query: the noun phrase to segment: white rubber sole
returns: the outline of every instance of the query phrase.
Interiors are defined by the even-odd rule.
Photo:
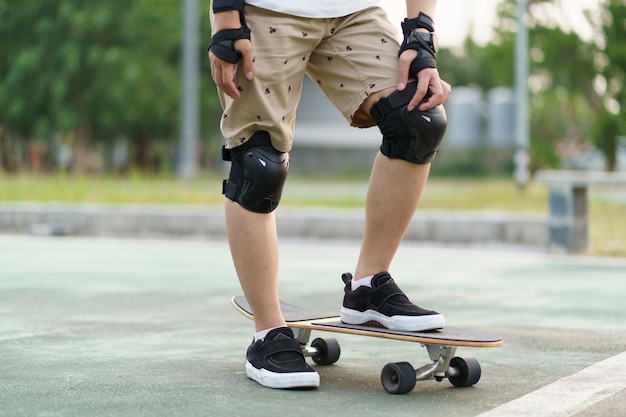
[[[347,324],[353,324],[358,325],[373,321],[377,322],[388,329],[402,331],[422,331],[440,329],[445,327],[445,319],[443,315],[439,314],[419,316],[394,316],[388,317],[374,310],[368,310],[362,312],[342,307],[340,315],[341,321]]]
[[[256,369],[250,362],[246,362],[246,375],[251,379],[266,387],[278,389],[303,388],[318,388],[320,383],[320,378],[318,372],[305,372],[283,373],[277,373],[269,371],[265,369]]]

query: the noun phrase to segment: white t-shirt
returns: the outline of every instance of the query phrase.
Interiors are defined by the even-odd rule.
[[[278,12],[297,16],[313,18],[327,18],[345,16],[358,11],[374,6],[380,5],[378,0],[246,0],[246,3],[262,8]]]

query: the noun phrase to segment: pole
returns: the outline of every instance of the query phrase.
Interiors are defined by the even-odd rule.
[[[198,42],[198,13],[197,0],[183,0],[183,29],[182,56],[182,83],[181,106],[181,132],[178,171],[179,176],[185,179],[191,178],[195,173],[196,169],[195,154],[195,143],[198,136],[198,80],[199,66],[197,46]]]
[[[517,30],[515,44],[515,79],[516,101],[516,151],[514,157],[515,170],[514,175],[515,180],[520,187],[525,187],[530,179],[529,166],[530,160],[529,151],[529,127],[528,94],[527,80],[528,78],[528,29],[525,20],[528,5],[526,0],[517,0]]]

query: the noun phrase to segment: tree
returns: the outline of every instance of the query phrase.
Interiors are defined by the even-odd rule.
[[[535,97],[533,115],[541,118],[533,120],[533,138],[543,140],[561,140],[582,143],[588,140],[595,144],[605,155],[608,170],[615,170],[618,133],[624,131],[624,123],[618,115],[626,104],[624,93],[624,70],[626,66],[626,47],[623,43],[626,27],[626,3],[622,0],[608,0],[600,5],[597,14],[588,10],[585,16],[594,33],[592,40],[585,40],[576,32],[570,22],[546,18],[546,16],[563,16],[567,1],[530,1],[529,16],[532,66],[529,83]],[[551,113],[547,118],[537,114],[540,108],[544,114]],[[561,123],[555,124],[553,119],[560,114]],[[541,109],[541,104],[551,103],[550,107]],[[552,138],[546,138],[546,134],[551,134]]]
[[[513,66],[514,60],[513,37],[499,38],[484,46],[476,43],[469,35],[464,42],[461,52],[443,48],[438,55],[438,65],[444,79],[454,85],[476,85],[485,90],[500,86],[510,86],[513,82]]]
[[[566,0],[530,0],[528,14],[530,53],[530,72],[531,150],[534,167],[558,165],[557,149],[583,146],[587,143],[594,143],[606,156],[608,170],[615,168],[618,135],[626,131],[626,120],[619,115],[626,106],[625,80],[626,60],[626,2],[622,0],[605,0],[596,12],[588,11],[584,17],[595,34],[590,40],[581,38],[571,23],[561,18],[569,4]],[[484,46],[477,45],[471,38],[466,39],[462,53],[443,50],[438,57],[443,77],[454,85],[476,84],[485,90],[498,86],[510,86],[513,82],[513,56],[516,21],[516,0],[503,0],[498,6],[498,17],[493,40]]]
[[[597,145],[607,155],[608,169],[612,171],[615,167],[618,135],[626,133],[626,122],[622,114],[626,106],[626,46],[623,41],[626,37],[626,0],[608,0],[604,11],[598,15],[596,25],[599,29],[598,38],[594,45],[594,60],[598,73],[593,80],[594,90],[601,104],[598,114],[598,122],[594,130],[594,138]],[[591,20],[595,20],[593,15],[588,15]]]
[[[71,138],[75,153],[74,167],[76,171],[86,170],[81,155],[95,144],[108,144],[121,136],[131,140],[135,162],[144,166],[150,163],[150,146],[155,138],[165,138],[173,148],[178,137],[179,119],[181,6],[178,1],[126,0],[110,0],[106,2],[85,2],[81,0],[42,0],[38,1],[0,0],[0,123],[6,136],[43,141],[57,134]],[[209,98],[203,102],[216,107],[217,100]]]

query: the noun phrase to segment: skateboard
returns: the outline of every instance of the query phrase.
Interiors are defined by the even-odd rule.
[[[417,381],[434,379],[439,382],[447,378],[451,384],[457,387],[468,387],[477,383],[481,376],[481,368],[479,362],[473,357],[455,357],[457,347],[484,348],[500,347],[504,341],[496,335],[478,331],[449,327],[440,330],[417,332],[396,331],[378,327],[346,324],[341,322],[339,316],[316,313],[282,301],[280,305],[287,325],[295,331],[305,357],[310,357],[317,365],[331,365],[339,359],[341,351],[339,343],[333,338],[316,338],[310,342],[311,331],[322,331],[413,342],[417,343],[426,348],[430,362],[416,369],[408,362],[388,363],[381,372],[381,382],[384,389],[390,394],[402,394],[410,392],[415,386]],[[232,298],[231,303],[235,309],[244,316],[252,320],[253,316],[246,298],[240,295]]]

